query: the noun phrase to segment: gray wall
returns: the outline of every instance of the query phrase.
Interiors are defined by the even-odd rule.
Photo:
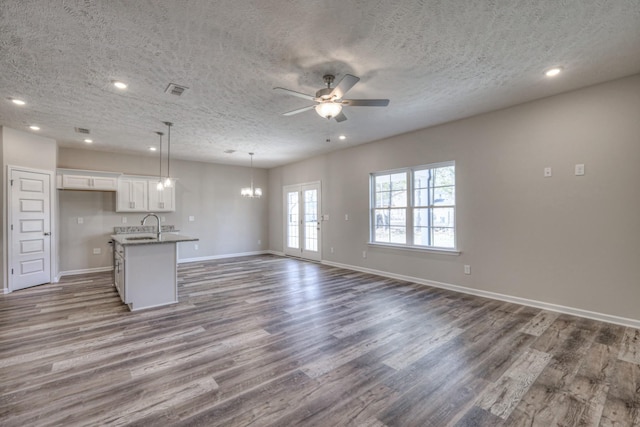
[[[0,127],[0,159],[2,166],[2,176],[0,180],[0,198],[2,205],[0,235],[0,255],[2,259],[0,270],[4,290],[8,290],[8,270],[6,257],[8,241],[6,218],[7,218],[6,182],[8,166],[17,166],[54,172],[56,168],[57,146],[54,140],[30,133],[20,131],[5,127]],[[54,233],[52,239],[52,254],[55,260],[56,254],[56,234]],[[55,277],[56,271],[56,262],[52,262],[52,273]],[[52,226],[56,223],[55,211],[51,216]],[[55,194],[52,194],[52,199],[55,204]]]
[[[283,251],[282,185],[322,180],[323,214],[330,214],[330,220],[323,223],[322,238],[323,260],[429,280],[632,319],[640,319],[640,272],[636,267],[640,251],[640,167],[640,74],[561,95],[332,153],[269,171],[269,247],[275,251]],[[450,160],[457,162],[457,242],[461,254],[457,256],[368,247],[368,202],[369,172]],[[574,176],[574,164],[586,164],[586,176]],[[543,178],[543,168],[553,167],[553,177]],[[463,275],[463,264],[471,264],[472,275]],[[362,250],[367,250],[367,259],[362,258]]]
[[[176,178],[176,212],[158,214],[166,219],[163,224],[175,225],[183,233],[200,239],[197,251],[193,242],[181,243],[179,247],[179,259],[207,258],[260,251],[268,249],[267,199],[247,199],[240,196],[240,189],[250,184],[250,171],[249,167],[242,167],[176,160],[171,162],[172,176]],[[60,246],[60,268],[62,272],[111,266],[111,253],[107,242],[114,226],[129,225],[138,225],[144,213],[124,214],[115,212],[115,193],[65,190],[59,190],[60,222],[62,240]],[[141,175],[153,175],[157,173],[158,157],[129,155],[89,150],[82,150],[60,147],[58,167],[65,168],[111,171]],[[254,179],[256,186],[266,187],[267,171],[263,169],[254,169]],[[93,255],[93,248],[102,248],[102,254]],[[83,217],[84,224],[77,224],[77,217]],[[189,215],[196,217],[194,222],[188,222]],[[127,217],[127,224],[122,223],[122,217]]]

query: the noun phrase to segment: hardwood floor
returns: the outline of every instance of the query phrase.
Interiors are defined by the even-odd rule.
[[[640,426],[640,331],[619,326],[286,258],[267,255],[181,265],[179,269],[179,305],[130,313],[120,302],[108,273],[68,277],[58,284],[45,285],[0,296],[0,425],[5,426],[69,426],[126,425],[153,426],[540,426]]]

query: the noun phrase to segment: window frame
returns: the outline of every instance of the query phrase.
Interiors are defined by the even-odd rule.
[[[459,254],[457,242],[457,175],[455,172],[456,166],[455,161],[446,161],[421,165],[374,172],[370,173],[369,182],[369,240],[368,245],[375,247],[384,247],[409,250],[414,251],[420,251],[449,254]],[[406,243],[379,242],[375,240],[376,209],[380,209],[375,206],[376,196],[376,190],[375,183],[376,177],[387,175],[397,174],[404,173],[407,178],[406,190],[407,194],[407,201],[406,205],[403,209],[405,210]],[[432,209],[438,207],[453,208],[453,222],[454,246],[451,248],[447,247],[420,245],[414,244],[414,215],[415,209],[429,208]],[[441,206],[435,205],[423,206],[416,206],[414,201],[416,188],[415,189],[414,176],[415,172],[423,170],[440,168],[454,166],[454,181],[453,185],[454,191],[454,204]],[[386,209],[392,209],[391,205]]]

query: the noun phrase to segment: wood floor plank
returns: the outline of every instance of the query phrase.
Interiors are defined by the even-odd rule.
[[[369,274],[273,255],[260,255],[182,264],[178,268],[179,304],[131,313],[119,300],[110,272],[66,277],[58,284],[48,284],[0,296],[0,426],[166,425],[241,426],[475,426],[640,426],[640,334],[638,330]]]

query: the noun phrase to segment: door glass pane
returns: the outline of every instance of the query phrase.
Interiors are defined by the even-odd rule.
[[[298,192],[289,192],[287,199],[287,243],[288,247],[293,248],[299,248],[299,217]]]
[[[317,190],[315,189],[304,191],[304,223],[305,227],[304,244],[304,250],[318,252],[318,211]]]

